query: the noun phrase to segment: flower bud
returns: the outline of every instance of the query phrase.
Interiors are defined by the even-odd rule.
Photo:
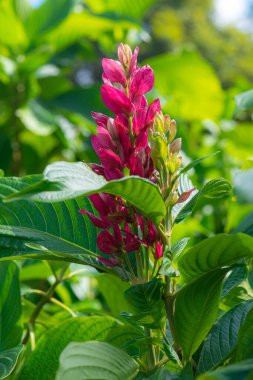
[[[132,53],[131,49],[129,45],[120,43],[118,49],[118,56],[119,60],[124,67],[127,68],[128,68],[132,58]]]
[[[182,140],[181,138],[177,138],[177,139],[173,141],[170,145],[170,152],[171,154],[178,153],[181,149],[182,144]]]

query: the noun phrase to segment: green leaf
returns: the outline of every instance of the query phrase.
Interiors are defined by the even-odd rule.
[[[246,316],[253,306],[253,300],[249,300],[240,304],[236,306],[230,310],[217,321],[210,332],[202,348],[199,359],[197,372],[202,373],[210,370],[214,368],[227,358],[232,351],[236,346],[237,342],[238,334],[240,327],[245,320]]]
[[[226,273],[226,270],[215,270],[210,273],[204,275],[183,287],[176,296],[175,303],[175,316],[174,316],[177,340],[182,348],[186,360],[188,360],[196,351],[204,339],[211,328],[217,316],[220,296],[222,286],[222,282]]]
[[[131,307],[127,301],[125,297],[124,293],[129,287],[129,283],[125,282],[114,276],[107,274],[101,274],[96,277],[98,284],[98,290],[101,292],[112,315],[116,317],[122,312],[130,312],[132,311]]]
[[[26,46],[27,41],[27,37],[23,26],[21,21],[19,20],[14,11],[8,2],[9,1],[1,1],[0,6],[0,42],[2,46],[7,46],[13,48],[17,48],[17,46]]]
[[[133,176],[125,177],[121,179],[108,182],[102,177],[93,172],[89,166],[81,162],[77,163],[57,162],[48,166],[44,172],[44,181],[38,183],[6,198],[5,201],[23,199],[27,198],[42,202],[56,202],[102,192],[122,197],[128,202],[135,207],[144,215],[148,217],[158,224],[165,215],[166,211],[165,205],[158,187],[150,181],[141,177]]]
[[[243,263],[236,265],[232,270],[228,277],[226,279],[223,286],[221,298],[225,297],[232,289],[238,285],[247,278],[247,275],[248,273],[246,265]]]
[[[69,319],[50,329],[41,337],[36,346],[36,348],[30,355],[26,362],[26,364],[21,373],[19,380],[37,379],[38,373],[38,367],[40,372],[40,376],[39,380],[55,380],[56,373],[59,365],[59,358],[61,353],[70,342],[82,342],[92,340],[105,341],[118,347],[124,347],[129,341],[136,340],[143,336],[139,329],[132,327],[134,326],[124,325],[115,319],[105,316],[90,316],[86,317],[80,317]]]
[[[241,112],[242,111],[246,111],[252,108],[253,108],[253,89],[251,90],[250,90],[240,94],[235,97],[236,103],[236,108],[235,113],[237,114]]]
[[[212,372],[207,373],[199,376],[196,380],[252,380],[252,376],[251,372],[253,369],[253,360],[248,360],[246,361],[245,361],[233,364],[230,365]],[[250,377],[248,376],[251,375]]]
[[[196,166],[202,161],[216,155],[220,153],[218,150],[217,152],[215,152],[207,156],[202,157],[195,160],[191,162],[190,163],[180,170],[179,175],[180,175],[187,172]]]
[[[239,233],[234,235],[222,234],[206,239],[192,247],[181,256],[178,261],[178,268],[185,281],[189,281],[194,278],[201,276],[203,274],[222,267],[228,267],[235,264],[240,260],[244,258],[249,258],[253,257],[253,240],[251,236]]]
[[[94,41],[100,41],[103,36],[107,34],[113,34],[116,30],[123,35],[130,30],[136,31],[140,31],[140,26],[138,23],[132,22],[128,19],[116,19],[109,16],[96,15],[84,10],[83,12],[77,13],[72,12],[60,25],[52,30],[43,37],[43,41],[44,43],[53,47],[53,52],[62,50],[78,42],[85,37],[93,40]]]
[[[215,119],[219,117],[223,109],[223,94],[219,80],[215,74],[212,67],[204,60],[200,56],[197,52],[183,51],[178,54],[165,54],[151,58],[147,62],[154,70],[156,81],[156,88],[161,96],[167,101],[163,108],[167,111],[173,110],[174,114],[186,121],[199,120],[210,118]],[[206,90],[208,87],[208,93]]]
[[[22,109],[17,110],[17,115],[22,122],[25,127],[33,133],[40,136],[47,136],[53,133],[57,129],[58,125],[56,116],[43,107],[36,101],[32,101]]]
[[[253,339],[253,309],[251,309],[248,313],[246,319],[241,328],[239,332],[237,349],[236,358],[238,361],[251,358],[253,359],[253,347],[252,343]]]
[[[175,223],[178,223],[187,217],[195,208],[198,202],[202,197],[214,199],[217,198],[222,198],[227,196],[231,194],[232,188],[228,181],[222,178],[211,180],[207,182],[201,190],[197,192],[193,192],[191,196],[184,202],[173,207],[173,216],[175,220]],[[190,181],[183,178],[180,187],[180,193],[189,190],[193,188]]]
[[[177,261],[181,254],[184,250],[188,243],[190,239],[189,237],[186,237],[178,241],[173,245],[171,249],[173,257],[173,260]]]
[[[0,258],[5,259],[17,259],[31,257],[43,259],[64,260],[97,266],[101,266],[96,258],[97,250],[96,242],[97,230],[88,218],[82,216],[79,212],[80,209],[84,208],[93,213],[93,209],[88,199],[64,201],[57,204],[43,203],[38,203],[30,201],[23,201],[4,204],[0,201]],[[15,178],[0,178],[0,198],[17,192],[40,180],[40,176],[29,176],[21,179]]]
[[[40,6],[34,9],[29,13],[25,23],[25,27],[28,34],[32,40],[55,27],[63,21],[67,16],[70,12],[74,5],[75,0],[65,0],[57,1],[45,0]]]
[[[237,198],[238,203],[243,204],[253,204],[252,182],[253,180],[253,169],[249,169],[249,170],[238,171],[235,175],[233,179],[234,192]]]
[[[0,352],[0,380],[7,378],[11,373],[14,369],[17,363],[19,356],[23,350],[23,346],[19,344],[19,346],[9,349],[3,352]]]
[[[105,380],[131,380],[137,375],[139,366],[132,358],[123,351],[110,345],[110,344],[102,342],[90,341],[91,342],[79,343],[70,343],[61,354],[60,361],[60,367],[57,373],[56,380],[90,380],[94,379]]]
[[[246,216],[241,222],[238,226],[233,232],[241,232],[253,237],[253,212],[252,212]]]
[[[114,13],[118,15],[127,17],[136,18],[142,18],[148,10],[155,2],[155,0],[145,0],[134,2],[134,3],[130,0],[109,0],[111,1],[97,0],[96,2],[91,0],[86,0],[86,4],[88,4],[89,8],[95,13]]]
[[[8,262],[6,263],[0,263],[0,353],[6,351],[15,347],[19,345],[21,340],[22,332],[22,314],[20,292],[19,280],[18,273],[18,269],[17,265],[13,262]]]
[[[140,324],[146,325],[152,328],[161,328],[164,323],[165,312],[164,307],[164,303],[162,300],[164,286],[161,279],[154,279],[148,283],[140,284],[136,285],[129,288],[125,293],[126,298],[130,305],[134,308],[135,312],[134,317]]]

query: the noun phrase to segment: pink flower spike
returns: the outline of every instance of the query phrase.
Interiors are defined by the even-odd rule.
[[[161,112],[161,106],[160,101],[159,99],[155,99],[150,105],[147,112],[145,124],[146,124],[146,127],[149,127],[153,123],[156,112]]]
[[[132,109],[132,105],[130,101],[123,91],[120,90],[109,85],[102,85],[101,89],[101,93],[102,99],[104,103],[113,113],[117,114],[121,114],[121,113],[129,115],[131,113]]]
[[[123,86],[127,85],[126,84],[126,78],[122,67],[120,63],[120,62],[110,59],[104,58],[102,61],[102,66],[107,79],[111,82],[115,83],[119,83]]]
[[[143,95],[148,92],[153,88],[154,82],[154,74],[152,69],[147,65],[135,72],[130,86],[130,95],[131,101],[135,100],[142,95]]]

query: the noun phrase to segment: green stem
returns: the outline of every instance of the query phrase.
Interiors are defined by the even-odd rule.
[[[156,361],[155,348],[151,343],[148,343],[147,346],[147,363],[148,371],[152,371],[156,365]],[[152,330],[146,327],[145,328],[145,333],[147,337],[152,338]]]

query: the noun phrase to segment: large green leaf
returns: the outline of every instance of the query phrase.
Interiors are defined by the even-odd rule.
[[[215,371],[200,375],[197,379],[198,380],[252,380],[253,372],[252,374],[253,368],[253,360],[246,360],[248,361],[239,362],[219,369]]]
[[[79,212],[80,208],[85,208],[89,211],[94,212],[88,199],[81,199],[79,200],[72,200],[55,204],[45,203],[38,203],[31,201],[23,201],[6,204],[0,202],[0,258],[4,259],[32,257],[57,260],[62,259],[79,263],[99,265],[96,255],[97,250],[96,243],[97,230],[91,222],[87,218],[82,216]],[[40,177],[36,176],[33,177],[29,176],[21,179],[15,178],[0,178],[0,198],[17,192],[38,181]]]
[[[27,42],[27,38],[22,23],[18,18],[15,13],[13,9],[8,1],[1,1],[0,4],[0,41],[1,45],[16,48],[19,46],[25,46]]]
[[[60,361],[60,367],[57,373],[56,380],[97,380],[95,379],[104,380],[129,380],[134,379],[138,372],[138,366],[137,362],[124,352],[118,348],[114,347],[107,343],[103,342],[89,341],[91,342],[75,343],[70,343],[61,354]]]
[[[216,367],[220,363],[225,360],[235,347],[236,347],[238,335],[239,330],[247,315],[253,306],[253,300],[249,300],[240,304],[236,306],[230,310],[217,321],[210,332],[202,348],[198,364],[198,373],[202,373],[210,370]]]
[[[189,359],[196,351],[204,339],[211,328],[217,316],[220,296],[222,286],[222,282],[227,271],[218,269],[204,275],[190,283],[181,289],[176,297],[175,304],[175,313],[174,317],[176,330],[176,335],[180,346],[182,347],[185,359]]]
[[[243,281],[246,280],[248,273],[245,263],[241,263],[237,265],[236,265],[229,274],[224,283],[221,296],[222,298],[226,296],[229,292]]]
[[[13,262],[9,262],[5,263],[0,263],[0,353],[4,352],[17,346],[20,344],[22,333],[22,314],[20,292],[19,280],[18,275],[18,269],[17,265]]]
[[[15,367],[17,363],[19,356],[23,349],[23,348],[22,344],[18,346],[10,349],[3,352],[0,352],[0,380],[7,378],[11,373]]]
[[[142,284],[138,284],[129,288],[125,293],[126,298],[135,311],[134,317],[140,324],[148,326],[152,328],[160,328],[164,325],[165,319],[165,314],[164,303],[162,299],[163,292],[164,286],[161,279],[154,279],[147,283]]]
[[[55,27],[65,19],[73,7],[76,0],[64,0],[58,1],[44,0],[40,6],[34,9],[29,13],[25,23],[25,27],[28,34],[32,40]]]
[[[51,46],[53,52],[61,50],[77,42],[84,37],[97,41],[99,41],[103,35],[116,32],[122,34],[127,33],[129,29],[139,31],[141,26],[137,23],[132,22],[128,19],[117,19],[107,16],[97,15],[87,11],[83,11],[79,13],[72,12],[60,25],[52,30],[43,37],[43,41]]]
[[[104,192],[122,197],[128,202],[138,209],[141,213],[150,218],[157,224],[158,224],[165,215],[166,211],[165,205],[158,187],[150,181],[136,176],[125,177],[121,179],[108,182],[102,177],[93,172],[89,166],[81,162],[77,163],[57,162],[48,166],[44,172],[44,181],[38,183],[6,198],[5,201],[30,198],[36,201],[47,202],[56,202],[68,199],[76,198],[81,196]]]
[[[238,341],[237,351],[236,358],[238,361],[251,358],[252,360],[253,358],[253,347],[252,343],[253,339],[253,309],[251,309],[247,315],[246,319],[239,332]]]
[[[159,92],[167,101],[164,108],[170,112],[172,109],[174,114],[187,121],[207,119],[208,118],[214,119],[220,116],[223,108],[223,95],[220,83],[211,66],[205,61],[195,52],[184,51],[178,54],[165,54],[148,59],[148,64],[154,69],[156,81],[155,87]]]
[[[200,276],[217,268],[228,267],[234,264],[244,258],[253,257],[253,238],[244,234],[239,233],[233,235],[221,234],[204,240],[187,251],[179,258],[178,263],[179,270],[185,281],[187,281]]]
[[[118,321],[112,318],[104,316],[90,316],[88,317],[79,317],[67,320],[57,326],[50,329],[42,336],[37,345],[35,350],[31,353],[21,374],[18,380],[27,380],[36,379],[39,371],[40,376],[38,380],[55,380],[56,371],[59,365],[59,358],[61,353],[70,342],[82,342],[92,340],[101,341],[105,341],[118,347],[123,347],[130,341],[136,340],[144,335],[136,328],[128,325],[124,325]]]
[[[195,208],[198,202],[202,197],[206,198],[210,198],[212,199],[225,197],[231,194],[232,188],[228,181],[222,178],[211,180],[205,184],[201,190],[192,192],[190,196],[186,201],[176,205],[173,208],[173,218],[175,219],[175,223],[178,223],[187,217]],[[179,190],[179,194],[183,193],[183,192],[191,190],[193,187],[191,181],[184,175],[180,177]]]

